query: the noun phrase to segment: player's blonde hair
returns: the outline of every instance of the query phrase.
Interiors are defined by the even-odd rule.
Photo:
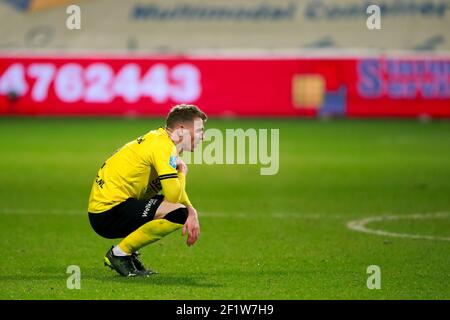
[[[200,110],[197,106],[189,104],[180,104],[173,107],[170,111],[166,119],[166,126],[169,128],[174,128],[178,123],[182,123],[190,121],[197,117],[201,118],[204,121],[208,120],[206,114]]]

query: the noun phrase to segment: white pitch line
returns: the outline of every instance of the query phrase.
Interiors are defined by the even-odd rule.
[[[60,215],[87,215],[87,210],[65,209],[42,209],[8,208],[0,208],[0,214],[26,214],[37,215],[41,214]],[[266,217],[278,219],[343,219],[345,216],[333,214],[306,214],[291,212],[285,212],[267,213],[261,212],[261,217]],[[200,217],[219,218],[249,219],[258,218],[258,216],[253,214],[251,215],[241,212],[226,213],[222,212],[199,212]]]
[[[450,217],[450,213],[446,212],[440,212],[436,213],[401,215],[378,216],[370,217],[358,220],[354,220],[347,223],[347,227],[351,230],[383,236],[418,239],[435,240],[450,241],[450,237],[410,234],[399,233],[382,230],[378,230],[367,228],[366,225],[375,221],[388,221],[404,219],[433,219],[446,218]],[[41,214],[64,215],[87,215],[87,210],[78,209],[47,209],[49,210],[39,209],[11,208],[0,208],[0,214]],[[292,212],[278,212],[266,214],[262,213],[262,217],[268,217],[278,219],[344,219],[345,215],[327,214],[304,214]],[[257,216],[236,212],[232,213],[216,212],[203,212],[199,215],[210,218],[221,218],[248,219],[257,218]]]
[[[446,218],[450,217],[450,214],[447,212],[439,212],[437,213],[420,214],[400,215],[378,216],[363,218],[365,219],[351,221],[347,223],[347,227],[352,230],[358,231],[360,232],[374,234],[382,236],[386,236],[417,239],[435,240],[450,241],[450,237],[446,237],[426,235],[408,234],[403,233],[391,232],[383,230],[379,230],[367,228],[366,225],[372,222],[377,221],[388,221],[406,219],[439,219]]]
[[[280,219],[342,219],[345,217],[341,215],[331,214],[313,214],[289,212],[283,212],[267,213],[261,212],[260,215],[253,215],[255,214],[250,215],[246,213],[232,212],[234,213],[214,212],[207,212],[203,213],[201,212],[198,216],[225,218],[250,219],[254,218],[255,219],[262,217]]]

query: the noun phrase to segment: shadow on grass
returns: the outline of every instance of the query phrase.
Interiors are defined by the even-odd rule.
[[[160,286],[188,286],[193,287],[214,288],[218,288],[223,287],[223,285],[211,282],[210,282],[202,276],[188,275],[161,274],[156,274],[148,277],[139,277],[127,278],[116,275],[107,276],[97,280],[104,282],[107,281],[111,282],[120,283],[147,284],[153,286],[157,285]]]
[[[135,285],[168,286],[185,286],[211,288],[219,288],[223,285],[210,282],[204,276],[186,275],[162,274],[158,274],[147,277],[136,277],[126,278],[114,273],[99,272],[94,272],[82,272],[81,277],[81,282],[88,281],[92,281],[130,284]],[[50,281],[65,284],[70,275],[60,271],[53,273],[49,273],[48,271],[38,274],[34,273],[26,274],[18,274],[0,275],[0,283],[12,282],[17,283],[47,282]]]
[[[123,277],[111,270],[94,267],[89,267],[81,266],[81,282],[87,281],[92,282],[125,284],[133,286],[136,285],[140,286],[144,285],[155,286],[181,286],[203,288],[223,288],[227,286],[223,284],[227,281],[235,282],[242,278],[250,279],[255,278],[259,279],[264,278],[270,281],[277,279],[281,277],[297,275],[297,272],[282,270],[262,270],[258,271],[240,270],[234,270],[220,271],[194,274],[162,272],[148,277],[133,277],[129,278]],[[71,274],[67,273],[64,267],[54,267],[36,268],[27,273],[22,271],[17,274],[0,275],[0,283],[5,282],[25,282],[56,281],[61,284],[65,284]]]
[[[297,275],[303,272],[291,272],[282,270],[278,271],[273,270],[267,271],[251,271],[235,270],[231,272],[213,272],[194,274],[183,274],[165,273],[153,275],[148,277],[126,278],[113,274],[97,279],[97,280],[102,281],[136,283],[148,283],[152,285],[169,286],[186,286],[210,288],[224,288],[228,286],[223,284],[227,281],[237,284],[242,278],[249,279],[254,278],[258,280],[265,279],[268,281],[278,281],[280,277],[299,276]]]

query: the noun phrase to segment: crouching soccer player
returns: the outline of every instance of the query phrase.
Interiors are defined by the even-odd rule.
[[[185,190],[187,167],[185,163],[177,157],[182,151],[192,151],[204,138],[204,123],[207,119],[206,115],[194,105],[179,105],[172,108],[166,119],[166,127],[151,131],[122,147],[103,163],[93,183],[89,199],[88,212],[90,224],[97,234],[105,238],[111,239],[124,238],[106,253],[103,262],[123,276],[147,276],[156,272],[145,268],[138,256],[138,250],[156,241],[182,227],[182,235],[188,233],[187,246],[193,245],[198,238],[200,230],[197,212],[190,202]]]

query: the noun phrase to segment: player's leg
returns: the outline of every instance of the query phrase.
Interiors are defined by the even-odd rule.
[[[165,201],[163,196],[158,195],[148,200],[129,199],[106,213],[101,213],[105,219],[101,219],[100,223],[96,223],[97,227],[95,231],[104,237],[109,238],[124,238],[120,243],[109,250],[105,257],[105,263],[109,266],[125,276],[136,275],[148,275],[156,272],[150,270],[146,270],[142,263],[138,258],[137,250],[160,239],[165,236],[182,227],[186,220],[187,216],[187,209],[181,204],[175,204]],[[97,220],[101,216],[95,216]],[[131,259],[132,262],[131,267],[129,262]]]
[[[155,214],[157,209],[164,199],[160,194],[148,200],[139,200],[130,198],[109,210],[105,212],[97,214],[89,214],[90,221],[92,226],[97,233],[103,237],[111,239],[122,238],[126,237],[131,234],[140,227],[146,223],[153,220]],[[156,272],[145,269],[144,265],[139,261],[137,252],[131,252],[124,251],[117,245],[111,248],[106,254],[104,258],[105,264],[119,273],[124,276],[128,276],[149,275]]]
[[[118,245],[122,251],[128,254],[131,254],[137,251],[141,248],[159,240],[171,233],[181,228],[184,224],[187,218],[188,212],[185,206],[179,203],[175,204],[164,200],[159,205],[154,213],[154,216],[152,220],[147,222],[125,237]]]
[[[187,219],[187,210],[185,206],[181,204],[176,204],[166,201],[162,201],[155,212],[153,220],[147,222],[125,237],[114,249],[120,253],[129,255],[133,258],[133,263],[138,271],[143,272],[146,276],[158,272],[146,269],[139,257],[138,250],[148,245],[157,241],[171,233],[181,228]]]
[[[92,227],[96,233],[105,238],[111,239],[123,237],[123,227],[126,223],[126,221],[123,209],[127,204],[127,200],[109,210],[99,213],[89,213],[89,220]],[[131,255],[124,254],[122,255],[113,254],[114,245],[106,254],[104,257],[104,261],[105,265],[118,272],[120,275],[130,277],[132,276],[145,275],[145,273],[138,270],[133,262]]]
[[[168,200],[163,200],[159,206],[158,207],[155,213],[154,219],[161,219],[165,217],[168,214],[180,208],[184,208],[186,207],[182,204],[178,203],[173,203],[166,201]]]

